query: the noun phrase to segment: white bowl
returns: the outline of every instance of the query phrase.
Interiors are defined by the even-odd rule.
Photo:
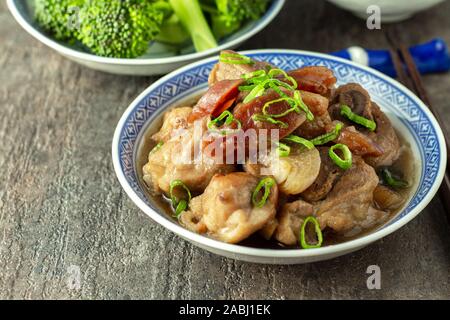
[[[18,23],[31,35],[42,43],[55,50],[69,59],[93,69],[116,74],[137,75],[155,75],[164,74],[176,69],[184,65],[215,54],[222,50],[234,48],[260,31],[272,21],[280,11],[284,4],[285,0],[273,0],[266,13],[258,20],[249,22],[238,31],[220,42],[218,47],[206,51],[183,54],[172,54],[168,57],[169,51],[161,45],[156,45],[157,53],[150,53],[142,57],[133,59],[125,59],[102,57],[83,51],[79,48],[55,40],[41,30],[30,13],[32,10],[32,4],[33,0],[7,0],[7,4],[10,11]],[[194,51],[188,48],[183,51]]]
[[[368,7],[372,5],[377,5],[381,10],[381,18],[382,22],[397,22],[409,18],[416,13],[427,9],[445,0],[327,0],[342,8],[350,11],[360,18],[366,19],[369,15],[367,12]]]
[[[349,61],[327,55],[302,51],[273,49],[241,52],[255,59],[268,61],[279,68],[292,69],[307,65],[323,65],[333,70],[340,84],[356,82],[364,86],[369,92],[372,98],[387,114],[394,126],[409,143],[417,160],[415,168],[417,177],[410,197],[398,214],[385,224],[369,234],[347,242],[315,249],[262,249],[224,243],[192,232],[182,227],[159,208],[156,203],[146,197],[144,190],[137,177],[137,171],[143,168],[136,168],[136,153],[145,132],[151,125],[156,125],[167,108],[198,93],[206,88],[208,75],[217,58],[206,59],[184,67],[167,75],[153,84],[134,100],[124,113],[116,128],[112,145],[112,155],[114,167],[119,181],[131,200],[145,213],[155,221],[181,237],[200,247],[217,254],[236,259],[260,263],[287,264],[305,263],[333,258],[359,249],[395,231],[415,217],[432,199],[442,181],[446,165],[446,148],[442,132],[434,117],[423,103],[409,90],[394,80],[372,69],[358,65]]]

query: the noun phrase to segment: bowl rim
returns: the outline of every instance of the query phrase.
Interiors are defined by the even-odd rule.
[[[176,56],[160,58],[133,58],[129,59],[123,58],[116,58],[104,57],[73,49],[62,44],[41,32],[26,20],[24,16],[18,8],[16,4],[16,0],[7,0],[7,5],[12,15],[22,28],[26,30],[29,34],[42,43],[66,56],[72,57],[80,60],[113,65],[129,65],[133,66],[146,65],[156,65],[178,63],[196,60],[210,56],[222,50],[234,47],[252,37],[266,27],[279,13],[284,5],[286,0],[272,0],[271,6],[267,10],[265,14],[257,20],[256,26],[240,36],[208,50]]]
[[[434,197],[443,179],[447,160],[446,146],[443,133],[436,119],[426,106],[418,97],[402,84],[374,69],[344,59],[321,53],[300,50],[282,49],[260,49],[256,50],[240,51],[241,54],[268,54],[280,53],[305,55],[332,60],[358,68],[375,75],[397,88],[413,100],[429,119],[436,132],[437,140],[440,150],[440,164],[434,183],[425,197],[406,215],[397,221],[381,229],[358,238],[338,244],[308,250],[298,249],[265,249],[242,246],[237,244],[228,244],[193,232],[165,218],[146,204],[134,191],[128,182],[120,166],[119,143],[122,130],[130,114],[148,94],[163,83],[177,75],[201,65],[216,61],[218,57],[212,57],[195,62],[178,69],[161,78],[152,84],[140,94],[134,100],[127,108],[121,117],[115,130],[112,142],[112,159],[115,172],[122,187],[130,198],[142,211],[159,224],[183,238],[201,246],[228,252],[234,254],[266,258],[301,258],[323,256],[334,254],[341,252],[345,253],[363,247],[388,235],[402,227],[418,215]]]

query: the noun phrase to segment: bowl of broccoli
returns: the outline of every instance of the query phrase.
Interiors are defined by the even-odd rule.
[[[8,7],[19,24],[36,39],[70,59],[91,68],[116,74],[145,75],[165,74],[184,65],[217,53],[222,50],[234,48],[261,30],[274,19],[281,9],[286,0],[61,0],[7,0]]]

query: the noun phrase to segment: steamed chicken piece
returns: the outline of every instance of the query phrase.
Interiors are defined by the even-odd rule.
[[[226,175],[218,174],[213,177],[203,194],[192,199],[189,209],[181,214],[180,221],[185,227],[197,232],[200,231],[205,232],[214,238],[229,243],[238,243],[262,228],[271,220],[275,217],[278,198],[278,189],[276,185],[272,186],[267,200],[263,206],[259,208],[255,206],[252,201],[252,194],[261,179],[255,176],[242,172],[235,172]]]
[[[373,201],[373,193],[378,184],[379,180],[375,170],[358,157],[354,157],[353,164],[351,168],[347,170],[336,183],[331,191],[325,199],[314,206],[315,213],[322,228],[328,227],[339,233],[347,234],[352,233],[356,233],[383,221],[388,214],[372,207]]]
[[[302,200],[297,200],[290,203],[286,203],[282,208],[281,213],[277,216],[278,224],[274,234],[275,239],[282,243],[286,245],[294,245],[298,243],[300,228],[303,223],[305,218],[313,215],[314,210],[312,205]]]
[[[209,157],[203,153],[200,139],[194,139],[194,132],[193,128],[188,128],[183,135],[175,136],[163,144],[160,148],[149,153],[148,162],[143,168],[143,179],[149,185],[153,185],[155,192],[162,192],[169,194],[170,184],[173,180],[179,179],[184,182],[193,193],[202,192],[206,187],[215,173],[228,173],[235,169],[234,165],[228,164],[216,163],[213,158]],[[193,154],[196,150],[200,154]]]
[[[281,191],[287,195],[293,195],[301,193],[313,184],[319,174],[321,161],[319,152],[316,148],[309,150],[291,147],[291,153],[285,157],[280,157],[275,149],[265,158],[260,160],[259,164],[254,164],[247,162],[244,167],[244,170],[254,175],[273,175]]]
[[[172,136],[177,134],[177,132],[188,127],[188,122],[187,120],[193,109],[190,107],[177,107],[165,113],[163,119],[163,124],[161,128],[157,133],[152,136],[152,139],[159,142],[165,142],[169,140]]]

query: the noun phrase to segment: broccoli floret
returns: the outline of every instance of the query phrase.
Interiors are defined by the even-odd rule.
[[[206,11],[210,12],[211,16],[213,31],[217,38],[221,38],[234,32],[240,28],[243,22],[250,20],[255,20],[261,17],[267,9],[268,4],[271,0],[203,0],[204,8]]]
[[[123,58],[134,58],[143,54],[147,51],[149,43],[159,33],[161,25],[165,17],[170,15],[171,9],[169,4],[165,1],[137,0],[89,0],[80,11],[81,28],[79,34],[79,40],[94,53],[101,56]]]
[[[169,0],[169,1],[175,13],[184,27],[190,35],[196,51],[202,51],[217,47],[217,43],[202,11],[198,0]]]
[[[44,30],[50,33],[58,40],[74,40],[78,32],[78,13],[86,0],[35,0],[35,19]]]

